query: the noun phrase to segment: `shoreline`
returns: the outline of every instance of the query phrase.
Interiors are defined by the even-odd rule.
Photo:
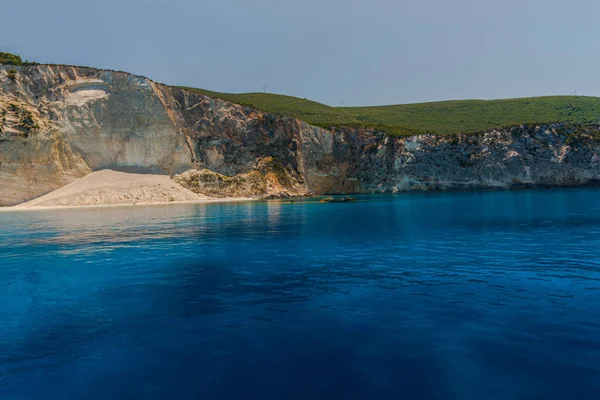
[[[72,210],[88,210],[92,209],[117,208],[152,206],[177,205],[207,204],[245,202],[258,201],[263,200],[258,198],[242,197],[227,197],[225,198],[215,198],[181,201],[157,202],[150,202],[128,203],[119,204],[97,205],[69,206],[27,206],[17,205],[4,207],[0,207],[0,213],[21,212],[36,212],[49,211]]]
[[[25,206],[26,203],[10,206],[0,207],[0,213],[35,212],[69,210],[91,210],[95,209],[140,207],[149,206],[182,205],[205,204],[234,203],[259,202],[273,200],[290,200],[313,199],[325,196],[342,196],[338,193],[329,194],[276,199],[249,197],[204,198],[195,200],[155,202],[146,202],[98,205],[66,206]],[[469,193],[513,192],[544,191],[580,189],[595,189],[600,190],[600,185],[580,185],[576,186],[553,186],[502,188],[491,188],[448,190],[422,191],[411,191],[368,193],[358,193],[352,195],[354,196],[385,195],[395,196],[402,195],[460,194]]]

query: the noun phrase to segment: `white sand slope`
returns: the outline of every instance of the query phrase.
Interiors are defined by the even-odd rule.
[[[160,175],[134,174],[107,170],[102,170],[90,174],[48,194],[19,205],[6,208],[17,209],[28,209],[87,206],[100,206],[123,205],[202,201],[211,200],[207,196],[196,194],[176,183],[168,176]]]

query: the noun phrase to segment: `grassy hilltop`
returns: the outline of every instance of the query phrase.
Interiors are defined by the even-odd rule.
[[[580,96],[557,96],[496,100],[468,100],[433,102],[429,103],[361,107],[333,107],[309,100],[283,95],[264,93],[253,93],[233,94],[214,92],[202,89],[182,87],[183,89],[251,107],[268,112],[294,117],[311,124],[325,128],[348,126],[353,127],[376,128],[393,135],[408,135],[424,133],[444,134],[471,133],[495,128],[525,124],[556,122],[587,125],[600,123],[600,98]],[[20,66],[38,65],[34,62],[22,61],[20,56],[0,51],[0,64]]]
[[[253,107],[264,111],[287,115],[303,120],[311,124],[326,128],[342,126],[375,127],[396,135],[408,135],[422,133],[453,134],[458,133],[471,133],[493,128],[531,123],[546,123],[559,122],[577,124],[593,124],[600,123],[600,98],[580,96],[557,96],[496,100],[465,100],[412,104],[360,107],[333,107],[312,101],[288,96],[265,93],[228,94],[186,87],[185,89],[232,102]]]

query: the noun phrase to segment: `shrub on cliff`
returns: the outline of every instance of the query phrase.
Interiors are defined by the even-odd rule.
[[[16,80],[17,76],[17,72],[14,68],[10,68],[7,72],[8,78],[12,80]]]
[[[35,120],[31,112],[30,112],[26,110],[21,110],[21,117],[19,125],[19,128],[25,132],[25,133],[29,133],[32,130],[36,130],[40,128],[38,123]]]
[[[0,64],[20,66],[35,65],[39,64],[38,63],[26,61],[22,61],[21,56],[6,52],[0,52]]]
[[[21,65],[23,64],[22,60],[20,56],[5,52],[0,52],[0,64],[15,65]]]

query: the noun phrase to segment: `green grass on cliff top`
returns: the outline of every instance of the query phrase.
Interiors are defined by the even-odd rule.
[[[600,123],[600,98],[580,96],[557,96],[496,100],[465,100],[412,104],[360,107],[333,107],[312,101],[295,97],[265,93],[227,94],[192,88],[184,88],[205,95],[248,106],[268,112],[291,116],[305,121],[310,124],[327,128],[344,126],[359,127],[374,127],[396,135],[409,135],[423,133],[445,134],[470,133],[496,128],[532,123],[550,123],[595,124]]]
[[[600,97],[558,96],[495,100],[467,100],[397,105],[360,107],[333,107],[305,99],[289,96],[265,93],[226,94],[200,89],[184,87],[184,89],[272,113],[290,116],[327,129],[341,126],[372,128],[380,129],[394,135],[408,135],[424,133],[445,134],[469,133],[510,126],[526,124],[559,123],[581,124],[586,125],[600,123]],[[36,65],[27,61],[23,62],[20,56],[0,51],[0,64],[23,66]]]

